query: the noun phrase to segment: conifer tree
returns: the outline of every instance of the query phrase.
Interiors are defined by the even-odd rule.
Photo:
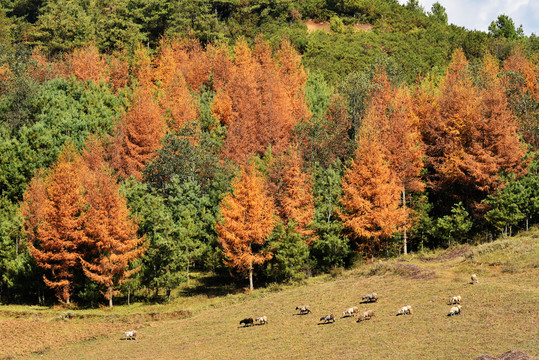
[[[121,119],[116,137],[114,138],[111,151],[112,163],[115,169],[119,172],[120,176],[127,177],[131,175],[140,180],[142,171],[148,161],[152,159],[156,154],[155,150],[160,147],[160,143],[165,134],[166,126],[162,114],[158,105],[154,102],[150,91],[143,88],[135,92],[133,103],[125,116]]]
[[[398,183],[397,177],[384,158],[384,151],[380,143],[380,139],[373,130],[363,127],[360,136],[359,146],[356,152],[350,168],[346,170],[342,183],[343,195],[341,201],[344,210],[341,215],[345,229],[349,230],[358,243],[360,247],[365,253],[373,255],[385,245],[384,241],[389,239],[402,225],[406,217],[406,213],[399,209],[401,188]]]
[[[265,192],[263,180],[252,161],[250,164],[242,168],[241,175],[233,181],[232,193],[224,197],[221,203],[222,222],[217,225],[218,237],[219,242],[227,259],[225,262],[228,266],[236,269],[240,272],[248,275],[250,291],[254,289],[253,282],[254,265],[263,263],[273,257],[270,252],[264,251],[262,247],[275,226],[274,207],[273,201]]]
[[[370,106],[363,121],[364,126],[379,129],[379,134],[384,145],[386,159],[395,173],[402,190],[402,209],[406,212],[406,195],[408,191],[423,191],[424,185],[420,178],[420,173],[423,168],[424,149],[421,142],[418,124],[411,110],[411,101],[410,96],[404,88],[397,88],[392,85],[383,69],[379,69],[373,81]],[[404,253],[407,254],[407,226],[403,226],[403,245]]]
[[[431,94],[425,92],[417,97],[426,96],[424,100],[416,101],[421,104],[416,107],[416,113],[421,123],[422,135],[426,148],[426,166],[428,170],[428,179],[433,190],[441,196],[449,190],[477,215],[480,208],[480,201],[493,192],[499,185],[499,171],[518,172],[524,152],[517,135],[514,119],[507,108],[507,101],[497,77],[497,66],[487,57],[481,70],[479,82],[480,87],[475,85],[468,68],[468,63],[462,51],[456,51],[439,91]]]
[[[67,144],[64,148],[50,174],[45,181],[39,177],[31,183],[26,195],[23,207],[23,215],[25,219],[25,230],[29,237],[28,249],[39,266],[48,271],[44,276],[44,281],[47,286],[55,290],[56,295],[61,302],[69,305],[73,287],[72,280],[79,256],[79,245],[87,240],[84,228],[86,218],[86,208],[83,195],[82,177],[87,176],[83,161],[72,144]]]
[[[283,178],[284,186],[280,201],[282,208],[283,218],[288,222],[293,221],[296,225],[296,231],[304,238],[307,245],[311,246],[314,231],[308,227],[313,220],[314,214],[314,203],[312,191],[312,186],[309,175],[302,170],[301,166],[302,160],[299,151],[295,149],[291,149],[288,163],[285,169]]]
[[[109,301],[109,306],[113,307],[113,296],[119,293],[118,287],[141,268],[128,269],[128,265],[144,253],[145,247],[141,245],[144,239],[137,236],[137,224],[130,218],[125,199],[119,194],[119,187],[110,170],[106,165],[102,165],[85,179],[89,207],[87,213],[84,231],[88,243],[92,250],[91,260],[87,261],[80,257],[84,272],[87,277],[105,286],[106,290],[103,294]]]

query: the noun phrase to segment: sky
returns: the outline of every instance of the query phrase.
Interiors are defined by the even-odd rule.
[[[419,0],[420,5],[424,8],[426,12],[430,12],[433,3],[438,2],[445,8],[448,16],[448,23],[464,27],[471,30],[479,30],[488,32],[488,27],[492,21],[495,21],[499,15],[503,14],[509,16],[515,24],[516,29],[522,24],[525,35],[529,36],[532,32],[539,36],[539,0],[437,0]],[[406,4],[408,0],[398,0],[402,4]]]

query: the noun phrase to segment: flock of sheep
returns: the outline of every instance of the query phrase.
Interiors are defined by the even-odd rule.
[[[242,319],[240,322],[240,326],[247,327],[257,325],[264,325],[268,323],[268,319],[266,315],[256,318],[251,317]],[[462,300],[461,296],[454,296],[449,299],[449,305],[456,305],[450,308],[449,316],[459,315],[461,312],[461,306],[460,304]],[[356,322],[362,322],[376,316],[372,310],[368,310],[360,313]],[[359,311],[358,307],[354,306],[343,311],[342,318],[349,317],[353,317],[360,312]],[[320,317],[319,324],[335,323],[336,318],[335,314],[331,314]],[[375,292],[362,297],[362,303],[372,303],[378,301],[378,296]],[[399,309],[396,315],[411,315],[413,312],[411,305],[406,305]],[[137,332],[133,330],[121,332],[125,340],[136,340]],[[299,315],[304,315],[312,313],[308,305],[296,306],[296,311],[299,311]],[[478,277],[474,274],[471,276],[472,284],[478,283]]]
[[[357,314],[359,314],[358,318],[356,322],[362,322],[376,316],[372,310],[363,311],[360,315],[358,307],[354,306],[343,311],[342,318],[349,317],[353,317]],[[456,305],[450,308],[448,316],[460,315],[461,311],[461,304],[462,299],[460,295],[454,296],[449,299],[449,305]],[[267,324],[268,321],[266,316],[262,316],[262,317],[254,319],[252,317],[246,318],[240,321],[240,326],[243,325],[245,327],[255,325],[255,321],[259,325]],[[335,323],[336,318],[335,314],[331,314],[320,317],[319,324]],[[361,303],[370,303],[378,301],[378,295],[375,293],[364,295]],[[313,312],[308,305],[303,305],[301,306],[297,306],[295,310],[300,312],[298,315],[305,315]],[[407,305],[398,310],[397,315],[411,315],[413,312],[411,305]],[[478,283],[478,277],[474,274],[471,276],[472,284]]]

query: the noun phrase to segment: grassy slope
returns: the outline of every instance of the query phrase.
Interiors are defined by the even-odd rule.
[[[497,242],[472,249],[458,249],[452,252],[446,252],[433,259],[422,259],[412,256],[405,259],[363,266],[347,272],[337,279],[331,279],[327,276],[313,279],[306,285],[286,288],[280,292],[256,291],[252,294],[231,296],[216,300],[198,297],[192,305],[195,309],[193,317],[180,320],[147,321],[138,329],[139,337],[137,341],[122,341],[116,328],[112,334],[30,355],[30,358],[50,359],[67,358],[90,359],[178,359],[237,359],[254,357],[264,359],[286,358],[291,359],[357,359],[361,358],[384,359],[392,358],[407,359],[471,359],[481,354],[498,355],[509,350],[520,349],[533,356],[539,356],[539,234]],[[360,310],[373,309],[377,315],[373,320],[357,323],[351,318],[340,319],[340,315],[346,307],[358,305]],[[460,294],[463,298],[462,316],[446,317],[450,307],[447,303],[448,297]],[[269,325],[239,328],[238,323],[243,317],[268,315]],[[359,304],[363,294],[373,291],[381,296],[376,304]],[[314,313],[304,316],[293,315],[295,307],[301,304],[309,304]],[[335,324],[317,325],[319,317],[331,313],[339,315]],[[411,316],[394,316],[399,308],[408,304],[413,305],[415,313]],[[468,278],[472,271],[479,275],[480,283],[472,286]]]

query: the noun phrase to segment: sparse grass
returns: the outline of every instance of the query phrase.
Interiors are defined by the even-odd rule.
[[[253,292],[219,296],[201,294],[199,290],[182,292],[192,295],[175,297],[171,304],[150,306],[138,304],[128,309],[98,310],[80,310],[87,313],[126,314],[184,311],[190,310],[192,316],[181,319],[163,317],[159,322],[145,317],[140,323],[117,323],[108,332],[60,343],[51,343],[41,340],[41,348],[32,347],[23,352],[19,345],[17,353],[25,358],[54,359],[72,358],[85,359],[178,359],[240,359],[245,358],[278,359],[365,359],[471,359],[483,354],[498,355],[509,350],[522,350],[535,357],[539,356],[539,285],[538,281],[539,269],[527,254],[536,254],[539,247],[537,238],[518,237],[513,239],[481,245],[476,248],[460,248],[434,253],[426,257],[411,256],[367,264],[339,273],[334,278],[330,274],[310,279],[299,285],[273,285]],[[360,312],[371,308],[377,316],[371,320],[356,324],[355,318],[341,318],[342,310],[358,305]],[[239,328],[239,319],[263,315],[269,317],[269,325]],[[19,326],[41,324],[51,334],[64,334],[53,326],[45,327],[46,320],[12,319],[7,321]],[[447,303],[449,296],[463,296],[462,315],[447,317],[450,307]],[[137,341],[121,341],[120,331],[139,325]],[[89,318],[49,323],[75,327],[88,325]],[[376,303],[360,304],[361,296],[376,291],[381,298]],[[318,325],[318,318],[331,313],[337,316],[336,324]],[[415,313],[410,316],[395,316],[399,308],[405,305],[412,305]],[[295,306],[309,304],[314,314],[295,315]],[[480,283],[471,286],[469,276],[473,271],[480,276]],[[41,311],[62,314],[62,310],[26,308],[26,312]],[[513,263],[517,271],[503,270]],[[0,358],[10,353],[0,351]],[[501,262],[494,258],[499,255]]]

